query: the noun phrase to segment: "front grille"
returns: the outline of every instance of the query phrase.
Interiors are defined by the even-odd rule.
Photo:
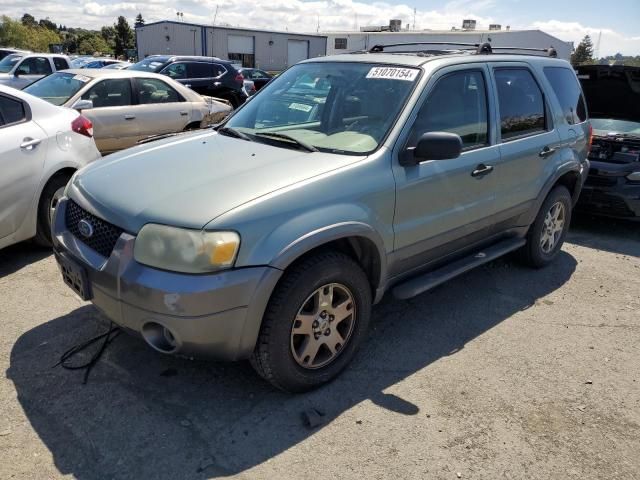
[[[630,210],[626,202],[622,198],[612,195],[608,195],[602,192],[596,191],[589,192],[585,192],[585,195],[581,195],[577,207],[579,210],[590,211],[618,217],[630,217],[635,216],[634,212]]]
[[[590,174],[587,178],[585,184],[589,186],[609,187],[617,184],[617,179],[615,176],[614,178],[594,175]]]
[[[104,257],[109,257],[118,239],[123,232],[123,230],[97,217],[83,209],[72,200],[68,200],[66,207],[66,227],[75,237]],[[80,233],[79,226],[79,222],[84,219],[89,222],[93,227],[93,233],[90,237],[86,237]]]

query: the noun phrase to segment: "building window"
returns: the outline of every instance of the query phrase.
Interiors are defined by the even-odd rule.
[[[228,53],[228,59],[235,63],[241,63],[242,67],[251,68],[255,66],[255,54],[232,53]]]
[[[334,48],[337,49],[347,49],[347,38],[335,38]]]

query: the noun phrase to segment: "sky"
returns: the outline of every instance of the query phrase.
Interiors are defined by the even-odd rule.
[[[51,21],[69,26],[94,28],[113,23],[118,15],[124,15],[131,23],[139,12],[147,23],[167,19],[176,20],[176,12],[183,12],[182,19],[186,22],[209,24],[224,24],[241,27],[310,32],[333,30],[349,30],[366,25],[386,25],[391,18],[401,19],[404,26],[415,23],[417,29],[449,29],[453,26],[460,27],[463,18],[477,19],[478,28],[488,28],[489,23],[498,23],[516,29],[540,29],[565,41],[573,41],[576,45],[588,33],[596,44],[599,37],[599,56],[606,56],[619,52],[626,55],[640,55],[640,0],[613,0],[610,4],[606,1],[578,0],[452,0],[448,1],[408,0],[370,1],[366,0],[89,0],[0,0],[0,13],[18,19],[26,11],[38,19],[48,17]]]

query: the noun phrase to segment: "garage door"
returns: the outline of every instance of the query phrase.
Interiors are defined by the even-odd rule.
[[[228,35],[228,52],[232,53],[245,54],[254,54],[254,38],[250,36]]]
[[[294,40],[288,40],[288,65],[290,66],[308,58],[309,46],[308,41]]]

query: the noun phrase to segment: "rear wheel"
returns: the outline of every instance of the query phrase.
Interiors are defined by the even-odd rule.
[[[54,213],[59,200],[63,195],[65,187],[71,176],[62,174],[56,176],[49,180],[42,193],[38,204],[37,221],[37,229],[34,241],[39,245],[45,247],[51,247],[51,227]]]
[[[258,341],[251,360],[252,365],[262,377],[280,389],[291,392],[299,392],[316,388],[337,376],[350,362],[366,333],[371,313],[371,290],[367,277],[358,264],[348,256],[337,252],[324,252],[309,257],[291,268],[276,288],[265,313]]]
[[[540,268],[546,266],[556,258],[560,251],[568,230],[571,219],[572,198],[566,187],[558,185],[549,193],[527,235],[527,242],[521,252],[522,258],[526,264],[535,268]]]

